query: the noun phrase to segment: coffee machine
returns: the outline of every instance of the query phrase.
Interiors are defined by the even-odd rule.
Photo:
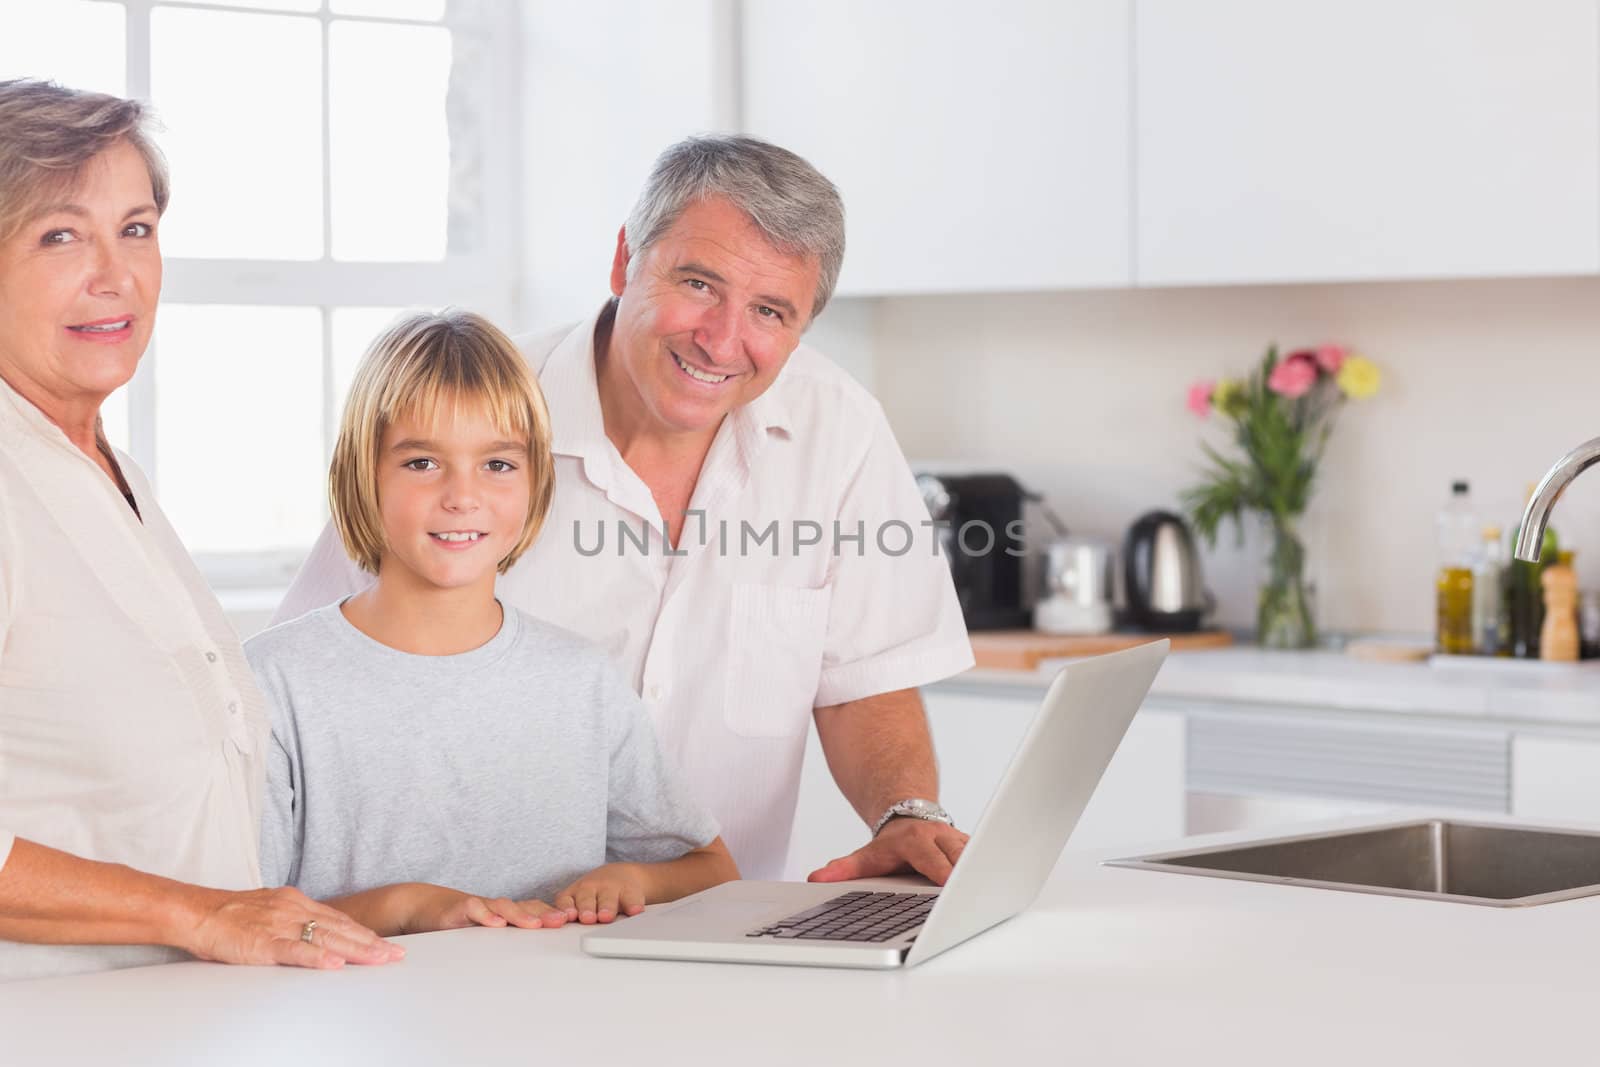
[[[916,481],[939,534],[941,550],[948,560],[967,628],[971,631],[1022,629],[1030,626],[1031,607],[1024,593],[1024,562],[1027,548],[1024,531],[1024,503],[1037,498],[1008,475],[991,473],[952,475],[920,474]]]

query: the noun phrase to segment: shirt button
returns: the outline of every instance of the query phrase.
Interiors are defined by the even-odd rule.
[[[207,661],[214,663],[217,661],[217,654],[213,651],[207,651],[205,654]]]
[[[230,714],[237,715],[239,711],[239,705],[237,701],[228,703],[227,708]]]
[[[648,696],[652,701],[659,702],[664,699],[667,690],[662,686],[657,684],[649,687]]]

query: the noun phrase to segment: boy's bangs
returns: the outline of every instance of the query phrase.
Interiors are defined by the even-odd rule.
[[[465,381],[456,376],[423,374],[413,381],[396,381],[386,393],[380,416],[385,426],[400,421],[410,421],[429,426],[448,421],[481,416],[488,420],[502,436],[525,443],[531,442],[533,435],[533,414],[515,383],[490,380],[476,375]]]

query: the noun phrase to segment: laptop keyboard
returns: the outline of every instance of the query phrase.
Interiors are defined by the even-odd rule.
[[[789,939],[879,942],[890,940],[923,923],[937,899],[937,894],[855,891],[832,898],[816,906],[750,932],[745,936]]]

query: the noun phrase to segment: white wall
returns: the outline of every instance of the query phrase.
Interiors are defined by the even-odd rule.
[[[671,143],[692,134],[737,128],[737,73],[732,41],[736,30],[734,0],[680,0],[669,5],[646,2],[579,4],[552,0],[528,2],[523,12],[520,73],[523,138],[523,251],[516,330],[542,330],[590,314],[605,297],[616,236],[657,154]]]
[[[1347,406],[1336,429],[1307,526],[1321,624],[1328,629],[1431,632],[1435,513],[1454,478],[1470,478],[1484,519],[1515,525],[1526,486],[1572,446],[1600,434],[1600,279],[1572,279],[1154,290],[884,299],[847,312],[870,342],[869,372],[909,457],[974,460],[1014,472],[1047,497],[1074,530],[1115,539],[1143,509],[1176,506],[1178,490],[1194,481],[1204,434],[1221,441],[1223,423],[1201,424],[1184,410],[1185,387],[1194,379],[1244,373],[1274,338],[1288,347],[1336,340],[1379,361],[1386,374],[1384,391],[1372,401]],[[1556,510],[1553,526],[1576,549],[1581,585],[1600,588],[1600,471],[1576,482]],[[1204,561],[1225,625],[1252,627],[1260,549],[1237,550],[1227,535]]]

